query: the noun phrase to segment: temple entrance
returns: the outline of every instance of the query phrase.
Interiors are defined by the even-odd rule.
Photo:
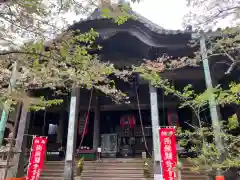
[[[100,138],[101,153],[103,157],[132,157],[141,156],[141,152],[152,151],[152,136],[151,121],[151,117],[150,110],[141,110],[141,118],[145,136],[145,140],[143,136],[141,123],[139,114],[138,110],[130,110],[128,111],[109,111],[101,112],[100,124],[100,128],[101,140]],[[146,140],[146,145],[144,144]]]
[[[98,147],[101,147],[101,153],[102,157],[140,157],[145,151],[147,155],[152,153],[152,137],[151,114],[150,109],[141,109],[141,120],[140,117],[139,110],[135,109],[136,110],[128,110],[102,111],[100,112],[99,135],[99,140]],[[67,142],[68,124],[68,112],[34,112],[32,117],[29,134],[48,136],[47,154],[48,160],[63,160],[65,156]],[[88,155],[90,159],[96,159],[96,150],[93,146],[94,140],[93,136],[94,132],[94,119],[95,115],[94,112],[89,112],[85,131],[83,138],[83,133],[86,121],[86,112],[81,111],[79,114],[76,137],[76,156],[82,156],[83,153],[85,157]],[[159,109],[159,122],[160,126],[168,126],[170,118],[173,121],[173,117],[169,118],[169,113],[172,114],[171,110],[165,109]],[[180,126],[185,127],[186,123],[191,117],[191,112],[186,109],[176,110]],[[30,139],[28,148],[30,149],[31,145],[31,141]],[[144,129],[144,136],[142,132]]]

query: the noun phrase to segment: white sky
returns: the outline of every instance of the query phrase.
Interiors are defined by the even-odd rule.
[[[182,29],[182,22],[183,16],[187,13],[186,0],[141,0],[141,2],[139,3],[131,3],[131,6],[134,11],[140,14],[148,19],[153,22],[166,29]],[[68,21],[69,19],[70,25],[73,20],[78,21],[79,21],[80,18],[75,15],[71,13],[68,13],[67,16]],[[119,0],[112,0],[117,2]]]
[[[131,4],[132,9],[153,22],[166,29],[172,29],[174,30],[183,28],[182,24],[184,15],[188,14],[190,9],[186,6],[187,1],[185,0],[142,0],[140,1],[142,2],[138,3]],[[239,21],[232,21],[233,16],[229,16],[229,17],[219,20],[218,23],[213,26],[210,26],[211,29],[222,28],[224,28],[228,26],[235,26],[239,23],[240,19]],[[200,9],[191,9],[197,14],[202,14],[204,9],[204,7],[200,7]],[[239,0],[235,1],[239,3]],[[207,2],[211,2],[211,0],[210,1]]]
[[[185,0],[140,0],[140,3],[131,3],[131,6],[134,11],[140,14],[148,19],[153,22],[166,29],[173,30],[183,29],[183,28],[182,24],[184,15],[188,14],[190,9],[186,6],[187,1]],[[219,27],[223,28],[227,26],[231,26],[231,21],[230,19],[226,19],[218,22],[214,27],[209,27],[215,29]],[[73,20],[77,21],[81,18],[71,13],[68,13],[66,17],[71,25]],[[195,13],[199,12],[200,14],[203,13],[201,9],[192,9]],[[112,0],[112,1],[116,2],[120,0]],[[83,1],[85,0],[81,0],[79,1]],[[127,0],[125,1],[129,1],[131,0]],[[200,7],[203,8],[204,10],[204,7]]]
[[[139,13],[153,22],[161,26],[166,29],[181,29],[182,27],[182,21],[183,17],[187,12],[186,4],[186,0],[144,0],[139,3],[135,3],[131,5],[134,11],[138,12]]]
[[[134,11],[140,14],[148,19],[153,22],[166,29],[173,30],[182,29],[183,16],[189,12],[189,10],[186,6],[186,0],[140,0],[140,3],[131,3],[131,6]],[[62,21],[57,19],[54,21],[56,25],[61,27],[65,27],[71,24],[75,21],[79,21],[81,19],[82,15],[78,16],[73,13],[74,12],[69,12],[62,16],[65,17],[68,23],[60,22]],[[230,23],[232,21],[226,20],[228,21],[222,22],[216,26],[215,27],[215,28],[219,27],[223,27]],[[25,38],[19,37],[15,39],[17,39],[18,43],[22,42],[29,39],[30,38]],[[50,32],[51,36],[50,34],[47,39],[51,39],[55,37],[56,34],[51,34]],[[78,0],[83,2],[86,0]],[[112,0],[115,1],[120,1],[118,0]],[[129,1],[131,0],[126,0]]]

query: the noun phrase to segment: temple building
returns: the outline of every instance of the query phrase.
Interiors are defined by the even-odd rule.
[[[114,79],[117,87],[128,94],[130,103],[128,104],[115,104],[110,98],[99,92],[81,89],[80,92],[77,137],[76,149],[81,152],[81,150],[92,152],[96,151],[98,147],[102,147],[102,155],[105,157],[121,157],[139,155],[144,151],[152,152],[151,104],[150,99],[149,82],[142,80],[137,75],[133,77],[131,82],[125,82],[120,79]],[[137,20],[129,20],[120,26],[108,19],[101,18],[101,13],[97,10],[87,19],[79,22],[70,27],[73,30],[79,30],[82,32],[87,32],[92,28],[100,34],[100,37],[96,43],[103,47],[98,53],[102,61],[108,61],[114,64],[117,68],[121,69],[142,64],[144,59],[155,60],[163,54],[170,54],[174,58],[192,55],[193,51],[188,47],[188,43],[191,37],[191,33],[179,31],[169,31],[162,28],[141,16],[136,14]],[[29,129],[30,135],[39,131],[38,135],[45,135],[49,136],[49,153],[56,150],[61,147],[66,149],[67,143],[67,132],[70,97],[68,97],[61,109],[54,111],[50,109],[46,112],[33,112],[31,124]],[[175,125],[188,126],[183,122],[194,123],[194,117],[190,109],[178,109],[179,103],[177,98],[165,96],[163,90],[158,89],[159,124],[162,126]],[[172,80],[180,88],[188,84],[192,84],[197,89],[204,91],[204,76],[201,68],[193,67],[187,67],[172,71],[167,72],[163,75]],[[141,126],[143,126],[145,138],[144,140]],[[82,134],[85,134],[82,141]]]
[[[115,78],[116,86],[124,92],[128,94],[130,103],[116,104],[108,97],[102,93],[92,90],[79,89],[79,96],[76,109],[77,115],[77,122],[76,141],[74,151],[76,156],[84,156],[86,160],[95,160],[97,151],[101,146],[101,155],[105,158],[141,158],[143,151],[152,154],[153,150],[152,125],[153,114],[158,110],[158,122],[160,126],[180,126],[184,128],[191,128],[191,124],[198,126],[198,122],[194,114],[190,108],[179,108],[180,102],[178,98],[164,95],[163,89],[156,89],[157,101],[153,103],[152,98],[153,90],[149,82],[145,81],[137,75],[133,77],[131,82],[124,82],[123,80]],[[92,28],[100,34],[96,43],[103,47],[102,49],[97,52],[102,61],[108,61],[114,64],[117,68],[122,69],[139,65],[144,63],[144,59],[150,60],[154,60],[166,53],[174,59],[180,59],[185,56],[193,57],[195,49],[189,46],[189,41],[191,40],[193,32],[187,30],[183,31],[167,30],[155,24],[138,14],[133,12],[136,18],[130,19],[122,25],[118,25],[111,20],[103,18],[100,11],[96,9],[89,18],[79,21],[70,27],[71,30],[79,30],[82,32],[87,32]],[[17,138],[22,137],[22,144],[15,144],[25,152],[30,150],[32,135],[48,136],[48,141],[46,161],[64,161],[67,147],[69,145],[68,141],[71,94],[64,96],[64,103],[56,107],[49,108],[45,111],[32,112],[21,114]],[[162,73],[162,75],[170,80],[179,90],[190,83],[198,92],[202,92],[206,89],[204,73],[202,65],[196,67],[188,66]],[[235,77],[224,77],[224,65],[220,65],[213,67],[217,60],[213,59],[210,63],[211,74],[215,84],[226,82]],[[235,107],[228,106],[220,109],[222,119],[226,119],[230,115],[236,111]],[[39,96],[43,95],[51,99],[51,93],[47,90],[39,90],[33,94]],[[207,122],[211,122],[208,108],[201,115],[202,119]],[[28,135],[23,137],[23,132]],[[187,150],[183,153],[187,154]]]

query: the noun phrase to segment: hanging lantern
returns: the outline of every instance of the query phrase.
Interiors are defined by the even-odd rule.
[[[120,121],[120,125],[122,128],[126,128],[125,127],[133,129],[135,127],[136,121],[134,116],[132,115],[126,115],[122,117],[121,117]]]
[[[225,179],[224,176],[216,176],[216,180],[224,180]]]
[[[167,113],[168,123],[169,126],[179,126],[180,125],[178,116],[177,112],[173,110],[169,110]]]

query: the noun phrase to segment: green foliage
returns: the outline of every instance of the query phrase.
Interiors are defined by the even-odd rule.
[[[199,127],[191,126],[195,129],[191,130],[186,130],[178,129],[177,132],[181,138],[179,142],[181,146],[187,147],[185,146],[191,147],[190,150],[197,153],[197,158],[189,158],[189,160],[193,166],[193,170],[198,172],[203,171],[210,174],[219,171],[223,172],[227,170],[231,167],[239,167],[240,163],[240,158],[239,154],[240,146],[240,136],[237,132],[240,127],[236,115],[229,117],[228,121],[223,121],[220,125],[221,132],[218,134],[214,134],[213,128],[217,127],[205,124],[201,121],[200,113],[204,111],[208,106],[210,100],[215,99],[217,105],[225,106],[226,105],[239,105],[239,98],[237,94],[240,89],[240,83],[230,83],[228,88],[223,89],[219,86],[215,88],[205,90],[203,93],[196,93],[191,84],[187,86],[181,90],[176,89],[172,83],[166,79],[160,76],[161,74],[152,68],[153,64],[149,68],[149,64],[146,63],[141,66],[133,69],[138,72],[139,72],[144,79],[151,81],[154,86],[164,89],[165,95],[172,95],[179,98],[181,102],[180,108],[188,106],[194,112],[199,123]],[[215,136],[219,136],[222,141],[223,145],[223,149],[219,149],[215,144],[214,139]]]
[[[231,130],[235,129],[239,127],[239,124],[238,119],[236,114],[234,114],[228,118],[228,129]]]
[[[240,145],[240,135],[233,135],[229,130],[227,125],[221,125],[222,130],[221,133],[217,135],[222,139],[224,149],[220,151],[213,141],[213,130],[211,126],[207,127],[199,128],[195,131],[191,132],[182,130],[178,135],[183,138],[179,141],[180,145],[185,146],[190,143],[191,147],[190,151],[197,153],[197,157],[193,158],[189,158],[189,160],[193,166],[192,170],[198,172],[203,171],[210,174],[219,171],[223,172],[227,170],[232,167],[239,167],[240,163],[239,149]],[[224,156],[224,158],[221,157]]]
[[[52,1],[48,3],[41,0],[37,1],[23,0],[17,3],[12,1],[6,2],[0,5],[4,13],[0,13],[0,20],[4,25],[0,24],[0,38],[5,37],[9,40],[13,40],[11,35],[3,35],[9,26],[12,27],[11,32],[26,38],[26,31],[31,37],[27,37],[28,41],[24,44],[16,47],[13,41],[9,42],[6,49],[0,49],[0,76],[2,77],[0,81],[0,101],[5,103],[8,98],[11,103],[28,99],[26,93],[30,90],[49,88],[53,90],[62,89],[70,91],[74,86],[89,89],[94,88],[113,98],[116,102],[127,99],[127,95],[116,89],[115,84],[112,80],[108,79],[109,75],[115,74],[120,78],[125,78],[130,73],[117,70],[113,65],[107,62],[100,62],[98,56],[88,52],[102,48],[95,44],[95,40],[100,36],[92,29],[88,32],[82,33],[78,31],[73,32],[69,31],[64,31],[54,24],[54,19],[69,11],[78,14],[85,14],[82,12],[76,12],[76,9],[87,9],[92,12],[91,8],[98,8],[102,9],[103,16],[107,18],[112,18],[117,24],[121,24],[133,16],[129,14],[129,5],[116,5],[103,2],[96,4],[89,1],[86,6],[76,1]],[[11,67],[15,61],[17,61],[19,70],[17,77],[15,89],[8,90],[8,86],[11,75]],[[50,35],[44,30],[50,29],[55,37],[58,32],[62,34],[51,41],[46,42],[46,36]],[[40,99],[39,105],[33,104],[34,109],[43,109],[43,104]],[[20,11],[13,12],[9,14],[12,9]],[[60,19],[59,23],[64,21],[64,19]],[[5,22],[10,17],[11,21]],[[23,16],[18,13],[27,15]],[[5,46],[4,42],[1,46]],[[57,105],[51,102],[52,105]]]
[[[191,24],[192,25],[196,28],[203,29],[207,29],[212,28],[216,25],[218,25],[223,22],[225,23],[229,23],[228,26],[239,24],[239,21],[238,21],[240,17],[239,12],[240,9],[238,0],[227,1],[219,0],[204,0],[206,1],[198,0],[186,0],[187,4],[188,5],[190,10],[189,11],[186,15],[184,19],[184,24],[187,25]]]
[[[152,159],[150,158],[151,159],[146,159],[142,162],[144,162],[144,169],[143,167],[144,173],[143,171],[145,179],[147,180],[152,178],[152,173],[153,167],[152,166],[153,162],[152,164]]]
[[[47,100],[43,97],[39,97],[41,98],[35,98],[35,102],[32,102],[30,106],[30,109],[34,111],[44,110],[50,107],[58,105],[62,103],[63,101],[64,100],[60,99]]]
[[[240,163],[239,148],[240,150],[239,135],[239,125],[236,114],[234,114],[226,120],[221,122],[219,127],[204,124],[201,120],[200,113],[204,111],[209,106],[209,102],[213,102],[216,101],[216,105],[222,106],[231,105],[239,106],[239,99],[238,93],[240,92],[240,83],[230,83],[227,88],[218,87],[206,90],[200,94],[195,92],[191,84],[180,90],[176,89],[172,83],[165,78],[161,77],[161,73],[193,64],[195,65],[199,63],[201,59],[201,55],[200,50],[195,53],[196,55],[192,60],[188,57],[183,57],[184,60],[171,60],[166,56],[159,58],[153,62],[148,61],[139,67],[134,67],[135,71],[139,72],[144,79],[151,81],[154,86],[164,89],[165,95],[172,95],[179,98],[181,102],[181,107],[190,107],[198,121],[198,127],[192,125],[193,129],[191,130],[186,130],[178,129],[177,133],[182,139],[178,142],[183,146],[191,146],[190,151],[193,151],[197,153],[197,158],[189,158],[189,161],[194,165],[192,170],[199,172],[204,171],[208,173],[216,173],[216,171],[225,171],[232,167],[239,167]],[[215,60],[209,64],[211,64],[213,73],[221,77],[231,73],[235,70],[239,70],[240,58],[239,33],[240,35],[239,23],[235,27],[223,29],[213,33],[205,33],[207,40],[207,55],[210,61]],[[232,1],[231,3],[218,0],[215,1],[211,0],[204,1],[198,0],[188,0],[188,5],[193,8],[186,17],[185,22],[186,25],[192,24],[194,28],[207,29],[219,21],[230,15],[236,23],[239,19],[239,6],[235,4],[238,1]],[[219,136],[223,144],[223,149],[219,149],[214,142],[214,136]],[[222,73],[218,68],[218,72],[214,71],[217,66],[222,64],[228,65],[228,69]],[[199,39],[190,42],[192,47],[199,47]],[[220,128],[220,134],[213,133],[215,128]]]
[[[106,5],[101,8],[102,16],[105,18],[109,19],[113,19],[113,20],[116,24],[120,25],[124,23],[128,20],[131,19],[135,19],[136,17],[131,13],[131,9],[129,5],[125,4],[121,4],[123,5],[115,5],[114,7],[110,7]]]
[[[80,158],[82,159],[78,160],[77,165],[77,170],[76,168],[77,176],[81,176],[82,173],[84,169],[84,158]]]
[[[190,151],[193,151],[197,153],[197,158],[189,158],[189,161],[194,165],[192,170],[199,172],[203,171],[210,173],[222,172],[227,170],[232,167],[239,167],[240,163],[239,148],[240,150],[239,135],[239,125],[236,114],[234,114],[221,124],[220,130],[221,130],[219,134],[213,133],[214,132],[213,128],[220,128],[218,127],[204,124],[201,120],[200,113],[209,107],[209,101],[213,102],[216,101],[216,105],[224,106],[229,105],[239,106],[239,99],[238,93],[240,92],[240,83],[230,83],[228,88],[223,89],[221,86],[214,88],[205,90],[204,92],[199,94],[194,91],[192,85],[187,86],[181,90],[176,89],[171,82],[161,76],[161,73],[169,70],[168,58],[162,59],[161,57],[161,61],[156,60],[155,62],[147,62],[139,67],[135,67],[134,70],[141,73],[142,78],[151,81],[154,86],[164,89],[165,95],[172,95],[178,97],[181,102],[181,107],[190,107],[195,114],[198,121],[198,127],[192,126],[194,130],[184,130],[178,129],[178,134],[182,139],[178,142],[183,146],[191,146]],[[222,63],[229,65],[229,67],[225,73],[228,74],[230,73],[239,67],[239,27],[235,28],[230,28],[216,32],[220,34],[207,40],[209,58],[217,57],[222,61],[215,61],[214,67]],[[223,149],[219,149],[214,140],[215,135],[219,137],[223,144]],[[174,66],[175,69],[180,67],[187,66],[189,63]],[[197,52],[195,59],[198,59],[199,52]],[[220,57],[225,57],[223,61]],[[186,59],[190,59],[187,56]]]

